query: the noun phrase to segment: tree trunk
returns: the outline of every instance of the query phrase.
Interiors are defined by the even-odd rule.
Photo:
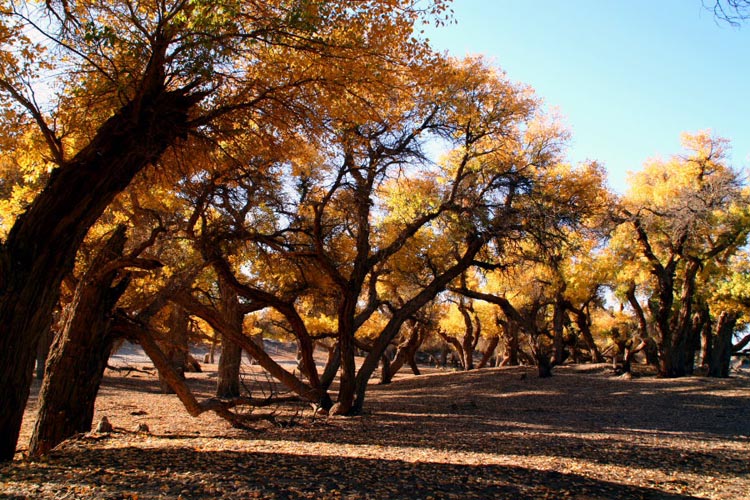
[[[349,414],[354,404],[356,386],[356,374],[354,337],[355,333],[354,318],[356,307],[356,298],[344,297],[341,304],[338,315],[338,321],[340,357],[340,366],[341,370],[339,391],[337,401],[332,410],[332,414],[343,415]],[[383,354],[379,354],[377,359],[379,360]]]
[[[712,354],[709,366],[709,377],[728,378],[731,361],[732,350],[732,337],[734,333],[737,318],[736,314],[726,312],[722,312],[717,323],[714,344],[712,350]]]
[[[704,327],[701,332],[701,367],[707,374],[710,366],[712,356],[713,340],[711,325],[709,321]]]
[[[408,338],[398,346],[392,362],[388,358],[387,369],[385,363],[382,370],[388,370],[381,378],[381,384],[387,384],[391,382],[394,375],[402,368],[404,364],[408,363],[415,375],[419,375],[420,373],[415,360],[415,356],[425,337],[423,330],[419,325],[412,325],[411,331]],[[387,359],[387,354],[383,359]]]
[[[394,374],[392,372],[390,368],[391,362],[387,352],[381,357],[381,375],[379,383],[382,385],[386,385],[391,383]]]
[[[41,381],[44,377],[45,367],[47,359],[48,359],[52,343],[54,340],[55,334],[51,325],[40,340],[37,351],[36,364],[36,378]]]
[[[242,348],[225,335],[221,335],[222,346],[218,369],[218,376],[216,392],[216,397],[229,399],[240,396],[240,371],[242,356]],[[241,306],[236,292],[221,276],[218,281],[221,300],[221,308],[225,319],[231,328],[239,335],[243,334],[244,315],[241,310]]]
[[[124,278],[115,287],[111,286],[117,275],[116,269],[100,277],[99,272],[103,265],[121,256],[126,240],[124,226],[119,226],[92,263],[90,269],[78,284],[73,300],[67,307],[67,316],[60,332],[53,344],[40,394],[40,407],[29,449],[32,456],[44,455],[65,439],[75,434],[89,432],[93,420],[94,404],[114,340],[110,333],[111,314],[117,301],[127,287],[128,279]]]
[[[504,326],[505,352],[505,356],[500,366],[519,366],[519,350],[520,346],[519,333],[520,329],[518,323],[512,320],[508,320]]]
[[[179,376],[184,377],[187,367],[189,353],[188,338],[189,315],[181,306],[174,304],[170,314],[168,339],[164,342],[166,355],[172,364],[175,371]],[[172,394],[173,390],[166,380],[160,375],[159,379],[161,392],[165,394]]]
[[[169,92],[164,89],[164,74],[152,69],[163,61],[158,55],[153,54],[137,100],[125,105],[100,127],[90,143],[52,173],[46,187],[34,200],[25,213],[18,217],[0,251],[0,461],[13,459],[33,373],[33,367],[39,340],[49,327],[63,277],[72,270],[77,251],[88,231],[116,195],[123,190],[140,170],[160,157],[164,150],[187,132],[188,112],[203,96],[187,97],[182,90]]]
[[[465,326],[465,331],[458,351],[460,355],[464,370],[472,370],[474,367],[473,359],[474,339],[474,327],[470,313],[473,309],[470,304],[467,306],[462,298],[459,304],[459,310],[464,320]]]
[[[593,363],[602,363],[604,359],[594,339],[590,329],[591,321],[589,315],[583,311],[574,311],[576,318],[576,323],[580,330],[584,340],[589,350]]]
[[[218,378],[216,392],[216,397],[230,399],[240,396],[240,370],[241,366],[242,350],[240,346],[229,339],[223,337],[218,369]]]
[[[563,298],[560,294],[555,299],[553,314],[553,353],[551,361],[551,365],[554,366],[560,365],[565,361],[564,338],[564,322],[565,310]]]
[[[551,361],[550,356],[546,353],[539,351],[535,358],[537,363],[538,373],[539,378],[548,378],[552,376],[552,371],[553,365]]]
[[[489,342],[477,367],[479,369],[483,368],[487,365],[495,351],[498,345],[499,341],[499,335],[495,335],[491,337]]]

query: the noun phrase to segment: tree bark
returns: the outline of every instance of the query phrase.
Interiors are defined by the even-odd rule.
[[[40,340],[37,351],[36,366],[36,378],[41,381],[44,377],[45,367],[55,335],[55,334],[51,325]]]
[[[486,347],[482,357],[477,367],[479,369],[483,368],[487,366],[499,343],[499,335],[493,335],[490,339],[488,344]]]
[[[564,327],[565,313],[564,300],[561,294],[556,295],[553,311],[553,353],[551,361],[551,365],[554,366],[561,365],[565,360],[564,337]]]
[[[502,366],[519,366],[519,347],[520,349],[519,332],[520,329],[518,323],[510,319],[508,319],[503,325],[505,345],[505,354],[504,358],[500,364]]]
[[[408,363],[415,375],[420,375],[419,370],[416,364],[415,356],[425,337],[423,328],[419,325],[412,325],[409,337],[397,347],[393,361],[387,362],[387,370],[385,363],[383,367],[383,376],[381,376],[381,384],[387,384],[391,382],[394,375],[402,368],[404,364]]]
[[[731,362],[732,348],[732,337],[734,333],[737,317],[735,314],[724,311],[721,314],[717,322],[714,344],[712,350],[712,355],[710,360],[708,376],[713,377],[725,378],[729,376],[729,371]]]
[[[242,347],[225,335],[221,335],[222,344],[219,362],[216,396],[222,398],[235,398],[240,396],[240,370],[242,358]],[[223,278],[219,276],[219,288],[221,299],[221,311],[226,321],[238,335],[244,335],[244,315],[241,310],[240,302],[236,292]]]
[[[163,59],[154,53],[141,86],[142,92],[137,99],[125,105],[101,126],[89,144],[53,172],[45,188],[34,200],[26,212],[17,219],[0,251],[0,462],[13,458],[32,378],[34,362],[39,340],[49,327],[63,277],[72,270],[76,253],[89,229],[117,194],[125,188],[139,171],[159,158],[164,151],[188,130],[188,112],[203,96],[186,96],[185,90],[165,91],[164,74],[152,68],[161,65]]]
[[[185,310],[176,303],[170,313],[168,339],[164,342],[166,349],[166,355],[172,364],[176,373],[183,378],[187,368],[189,351],[188,342],[188,327],[189,317]],[[161,392],[165,394],[174,393],[167,381],[160,375],[159,379]]]
[[[672,377],[679,377],[692,374],[694,363],[694,341],[693,336],[695,328],[693,314],[693,298],[695,290],[695,279],[701,263],[696,259],[689,259],[686,265],[684,278],[680,293],[679,312],[670,320],[671,342],[667,347],[666,343],[661,354],[667,363],[664,369],[663,376]]]
[[[32,456],[44,455],[65,439],[75,434],[87,432],[91,429],[96,397],[112,347],[114,339],[110,332],[111,314],[117,301],[127,287],[129,279],[124,278],[113,287],[118,271],[114,270],[102,276],[99,272],[103,265],[121,256],[126,241],[125,226],[119,226],[92,263],[89,270],[77,286],[72,303],[67,306],[67,315],[60,333],[54,340],[40,393],[40,407],[29,449]]]

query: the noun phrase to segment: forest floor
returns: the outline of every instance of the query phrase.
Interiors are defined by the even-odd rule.
[[[552,378],[538,379],[530,366],[458,372],[430,369],[421,377],[401,375],[390,385],[370,387],[364,416],[352,418],[315,416],[309,406],[296,404],[255,411],[272,419],[259,422],[255,431],[234,429],[214,414],[189,417],[175,396],[160,394],[157,378],[150,373],[108,371],[97,402],[95,422],[105,415],[115,427],[114,433],[81,435],[62,444],[42,461],[32,462],[23,458],[24,447],[32,430],[36,400],[34,395],[28,408],[16,461],[0,465],[0,498],[117,499],[192,498],[438,499],[561,498],[588,499],[681,498],[750,499],[750,377],[741,374],[723,380],[694,377],[666,380],[643,374],[628,380],[614,376],[605,365],[558,366]],[[204,373],[189,375],[190,384],[202,397],[209,397],[215,383],[215,365],[208,365]],[[249,371],[246,379],[257,395],[268,385]],[[148,425],[149,432],[134,432],[140,422]]]

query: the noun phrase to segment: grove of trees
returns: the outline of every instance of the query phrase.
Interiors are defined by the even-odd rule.
[[[562,363],[612,360],[625,373],[641,357],[666,378],[702,373],[728,377],[731,356],[750,343],[741,333],[750,319],[749,190],[744,174],[727,163],[728,141],[705,132],[684,135],[684,154],[649,164],[632,176],[629,190],[621,196],[608,188],[604,168],[595,162],[570,166],[564,155],[569,133],[544,110],[533,92],[478,56],[459,60],[435,53],[418,34],[422,24],[450,21],[448,1],[390,0],[342,1],[52,0],[44,3],[8,2],[0,9],[0,100],[3,104],[0,171],[0,461],[13,459],[37,358],[44,364],[39,416],[29,450],[36,456],[46,453],[65,438],[91,429],[95,399],[112,347],[123,338],[140,344],[158,368],[165,390],[174,391],[192,415],[213,410],[235,425],[243,425],[236,406],[255,403],[237,384],[243,351],[296,397],[327,413],[353,416],[364,409],[367,386],[380,366],[384,383],[406,364],[418,373],[416,354],[421,350],[441,359],[452,351],[463,370],[492,365],[534,364],[545,377]],[[186,345],[197,340],[222,344],[216,399],[198,402],[183,381],[192,364]],[[290,371],[264,351],[263,337],[296,342],[300,370]],[[743,4],[731,2],[716,11],[743,15]],[[325,366],[315,365],[315,349],[329,351]]]

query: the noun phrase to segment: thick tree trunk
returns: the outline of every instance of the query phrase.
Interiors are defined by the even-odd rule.
[[[170,314],[168,337],[164,343],[166,355],[172,364],[176,373],[183,378],[187,368],[189,352],[188,339],[189,314],[180,306],[175,304]],[[174,392],[168,382],[160,375],[159,379],[161,392],[165,394],[170,394]]]
[[[669,369],[665,371],[664,375],[670,377],[679,377],[692,374],[694,364],[693,335],[694,328],[693,307],[693,300],[696,274],[700,268],[700,264],[696,259],[691,259],[686,263],[685,274],[680,294],[679,310],[670,323],[670,328],[672,337],[669,349],[665,349],[662,354],[669,362]]]
[[[218,369],[216,396],[222,398],[235,398],[240,396],[240,370],[242,358],[242,348],[225,335],[222,335],[222,346]],[[232,329],[239,335],[244,335],[244,316],[237,293],[221,276],[218,281],[221,298],[221,309],[225,319]]]
[[[391,361],[389,356],[387,352],[381,357],[381,374],[379,384],[384,385],[390,384],[394,375],[391,371]]]
[[[102,125],[90,143],[71,159],[53,172],[45,188],[35,199],[25,213],[18,217],[0,251],[0,461],[13,458],[32,378],[34,362],[39,340],[49,327],[63,277],[72,270],[76,253],[88,230],[118,193],[122,191],[142,168],[159,158],[166,148],[187,132],[188,112],[201,97],[185,97],[184,91],[166,92],[163,81],[164,75],[152,68],[161,64],[161,59],[154,54],[141,87],[143,91],[138,100],[127,104]]]
[[[36,364],[36,378],[42,381],[44,377],[45,367],[55,335],[51,326],[41,338],[39,344],[37,351]]]
[[[90,269],[78,284],[72,303],[68,305],[67,314],[60,333],[55,339],[52,348],[40,394],[40,407],[29,450],[32,456],[44,455],[65,439],[75,434],[87,432],[91,429],[95,400],[113,344],[113,338],[110,334],[110,317],[117,301],[127,287],[128,278],[121,280],[115,287],[111,286],[117,275],[116,269],[100,277],[99,272],[103,265],[121,256],[126,239],[124,226],[120,225],[92,263]]]
[[[216,396],[222,398],[232,398],[239,397],[241,392],[240,385],[240,373],[242,353],[241,347],[227,338],[223,338],[218,370],[218,376],[216,392]]]
[[[349,414],[352,409],[354,403],[356,387],[356,374],[354,337],[355,333],[354,320],[356,309],[356,297],[347,297],[342,300],[338,315],[338,321],[340,357],[340,366],[341,370],[339,391],[337,401],[332,410],[332,414],[344,415]],[[381,359],[382,353],[377,359]]]
[[[711,377],[716,377],[725,378],[729,376],[732,352],[732,337],[734,333],[737,318],[736,314],[726,312],[722,312],[717,323],[714,343],[711,356],[708,375]]]
[[[552,371],[553,365],[549,355],[547,353],[539,352],[536,356],[536,361],[538,370],[538,374],[539,378],[548,378],[552,376]]]

